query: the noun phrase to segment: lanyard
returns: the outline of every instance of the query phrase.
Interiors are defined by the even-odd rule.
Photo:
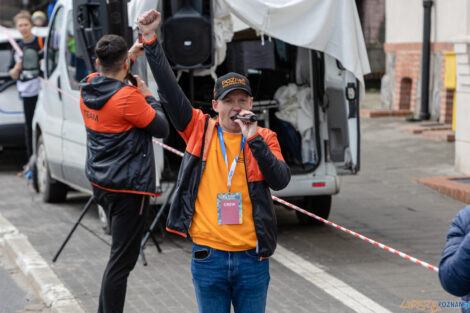
[[[230,193],[231,183],[234,174],[238,159],[243,149],[246,139],[242,134],[241,146],[239,154],[235,157],[230,167],[230,169],[228,173],[227,184]],[[222,153],[224,157],[224,159],[228,170],[228,161],[226,151],[226,149],[223,137],[223,132],[219,125],[218,127],[218,135]]]

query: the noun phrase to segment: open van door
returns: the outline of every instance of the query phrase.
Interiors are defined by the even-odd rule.
[[[95,64],[94,49],[99,39],[104,35],[109,33],[107,13],[107,6],[106,1],[86,0],[73,0],[73,25],[75,33],[74,37],[75,41],[76,56],[84,60],[89,71],[93,72],[95,69]]]
[[[326,156],[335,166],[338,174],[356,174],[360,168],[360,130],[359,107],[359,83],[353,73],[345,69],[340,62],[327,54],[324,55],[325,65],[325,95],[324,104],[327,115],[328,139],[325,143]]]
[[[95,62],[94,49],[96,44],[103,35],[110,34],[115,34],[124,37],[129,47],[133,43],[131,30],[128,26],[127,1],[123,0],[104,1],[92,0],[73,0],[73,25],[75,33],[76,56],[84,60],[89,71],[95,71]]]
[[[325,151],[325,161],[334,163],[339,174],[356,174],[360,167],[359,144],[359,94],[364,96],[364,75],[370,72],[370,67],[355,0],[305,0],[289,1],[245,0],[231,1],[223,0],[231,12],[247,25],[263,34],[283,41],[289,44],[325,53],[325,69],[324,104],[322,108],[327,114],[328,132],[328,139],[322,138],[322,147]]]

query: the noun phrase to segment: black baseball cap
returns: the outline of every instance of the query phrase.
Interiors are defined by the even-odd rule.
[[[238,90],[242,90],[248,93],[250,97],[252,96],[250,84],[248,79],[243,75],[234,72],[230,72],[218,78],[214,86],[214,90],[213,92],[215,100],[224,99],[230,91]]]

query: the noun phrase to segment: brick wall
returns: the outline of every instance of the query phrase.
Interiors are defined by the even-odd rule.
[[[421,53],[422,47],[421,43],[398,43],[396,44],[385,44],[384,49],[386,53],[391,53],[395,55],[395,87],[392,91],[393,97],[393,108],[396,110],[409,110],[417,112],[417,101],[420,97],[418,85],[420,79],[421,65]],[[432,58],[433,62],[441,62],[440,67],[440,73],[436,73],[440,78],[440,112],[438,118],[440,122],[447,123],[452,123],[453,94],[453,90],[446,89],[444,85],[445,71],[445,57],[443,54],[444,51],[453,51],[453,45],[449,43],[433,43],[431,46],[431,51],[442,54],[440,58]],[[431,97],[429,102],[432,103]]]

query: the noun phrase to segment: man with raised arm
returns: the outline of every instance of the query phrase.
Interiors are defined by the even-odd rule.
[[[283,159],[276,134],[269,129],[258,127],[256,121],[252,122],[245,118],[255,115],[251,112],[253,101],[249,81],[244,75],[229,73],[217,79],[213,92],[212,108],[219,115],[215,120],[200,110],[194,109],[178,85],[173,72],[156,37],[161,18],[159,11],[151,10],[138,17],[139,27],[143,35],[146,56],[159,88],[159,95],[163,106],[171,122],[187,144],[186,150],[181,164],[176,190],[167,221],[167,230],[185,236],[191,236],[193,241],[191,270],[200,313],[229,313],[233,303],[235,313],[265,313],[266,300],[269,281],[269,258],[275,250],[277,237],[275,213],[269,188],[280,191],[290,182],[290,170]]]

